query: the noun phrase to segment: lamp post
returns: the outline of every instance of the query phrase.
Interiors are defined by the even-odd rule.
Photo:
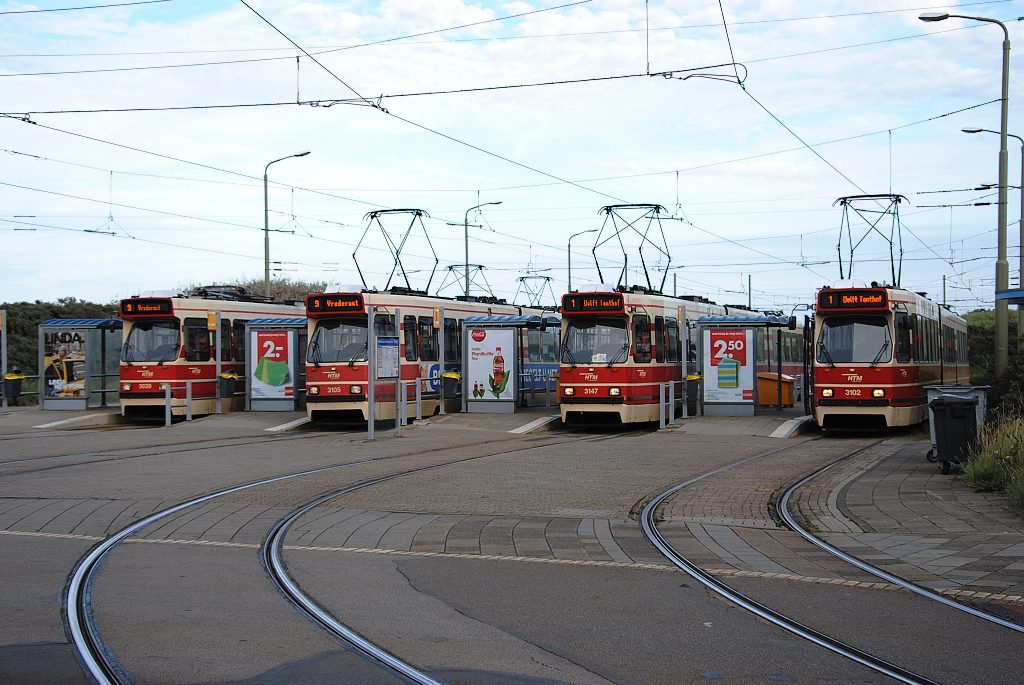
[[[1002,69],[1001,92],[1000,141],[998,191],[998,226],[997,257],[995,267],[995,292],[1008,290],[1007,233],[1007,168],[1008,164],[1007,141],[1009,62],[1010,42],[1007,27],[1003,22],[991,18],[945,13],[926,13],[919,16],[920,20],[928,22],[941,21],[952,17],[997,24],[1002,28],[1004,35],[1002,46]],[[1005,373],[1008,363],[1008,303],[1004,300],[995,300],[995,374],[998,378]]]
[[[1007,132],[1007,136],[1017,139],[1021,144],[1020,218],[1018,223],[1019,233],[1019,260],[1018,275],[1019,287],[1024,288],[1024,138]],[[1017,320],[1018,354],[1024,353],[1024,308],[1018,304]],[[999,134],[999,132],[991,130],[972,127],[966,127],[961,130],[966,133],[972,133],[986,132]]]
[[[574,237],[591,232],[597,232],[598,229],[589,229],[574,234],[569,237],[568,242],[567,255],[568,253],[568,283],[567,292],[572,292],[571,283],[571,242]]]
[[[264,294],[270,297],[270,252],[269,229],[268,188],[268,174],[269,166],[277,162],[294,157],[302,157],[310,154],[310,151],[305,151],[294,154],[271,161],[266,165],[264,175],[264,246],[265,250],[264,279]]]
[[[465,285],[464,294],[468,301],[469,293],[469,285],[470,281],[469,274],[469,257],[468,216],[470,212],[483,206],[492,205],[497,205],[502,203],[502,201],[493,201],[474,206],[465,211],[464,222],[465,250]]]

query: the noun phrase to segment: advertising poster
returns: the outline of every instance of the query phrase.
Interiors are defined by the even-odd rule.
[[[704,357],[703,363],[704,391],[704,403],[728,403],[732,404],[753,403],[754,397],[754,364],[753,329],[707,329],[703,331]]]
[[[44,332],[44,363],[45,397],[50,398],[65,398],[84,397],[86,377],[85,358],[85,330],[62,330]]]
[[[513,329],[491,329],[475,328],[470,330],[469,338],[468,371],[466,379],[469,400],[486,401],[514,401],[515,383],[511,376],[515,373],[515,333]]]
[[[291,375],[291,363],[294,358],[294,332],[285,330],[256,330],[251,332],[250,341],[256,363],[252,366],[249,378],[252,398],[278,399],[289,399],[294,397],[295,391],[294,379]]]

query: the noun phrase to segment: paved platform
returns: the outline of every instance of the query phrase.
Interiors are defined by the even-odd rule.
[[[1024,518],[1010,510],[1002,495],[972,492],[957,475],[941,475],[937,466],[924,460],[929,443],[891,436],[808,483],[796,495],[792,505],[813,532],[835,546],[908,580],[956,597],[1001,602],[1024,614]],[[803,582],[852,583],[886,590],[888,585],[825,554],[779,524],[772,507],[782,489],[831,458],[840,449],[832,437],[824,437],[818,455],[813,447],[722,473],[683,489],[665,509],[663,526],[675,545],[700,565],[724,576],[771,576]],[[634,520],[587,515],[551,517],[430,514],[344,508],[300,531],[293,544],[383,553],[488,555],[592,564],[643,564],[657,569],[668,565],[644,540]],[[103,536],[126,515],[125,503],[72,497],[57,501],[8,498],[0,509],[0,529],[59,535]],[[751,417],[693,417],[678,420],[658,435],[678,433],[703,440],[701,449],[729,449],[733,440],[774,437],[780,445],[813,429],[813,425],[796,410],[768,410]],[[171,523],[149,536],[166,539],[188,539],[233,544],[257,544],[258,534],[249,535],[246,523],[279,516],[273,508],[237,510],[224,506],[205,512],[198,511],[179,527]],[[450,431],[497,432],[519,435],[563,430],[556,407],[537,407],[510,414],[450,414],[423,419],[402,430],[418,431],[425,426]],[[308,430],[303,412],[225,414],[170,428],[200,434],[271,435],[273,431]],[[44,432],[98,425],[115,420],[112,411],[60,412],[14,407],[0,416],[0,434]],[[152,509],[154,502],[134,502],[144,510]],[[394,429],[377,429],[382,438]]]

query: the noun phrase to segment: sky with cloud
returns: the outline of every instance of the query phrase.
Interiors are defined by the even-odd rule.
[[[964,134],[963,127],[999,130],[1002,30],[995,24],[956,18],[925,24],[920,13],[947,12],[1004,21],[1016,48],[1024,3],[1011,1],[936,5],[910,0],[807,1],[787,0],[594,0],[579,2],[156,0],[0,2],[0,302],[73,297],[105,302],[147,291],[263,277],[265,171],[272,277],[376,287],[406,285],[447,296],[461,295],[468,243],[472,293],[551,304],[568,288],[571,238],[571,287],[621,281],[789,313],[843,273],[865,281],[892,281],[947,301],[960,312],[992,307],[997,237],[997,191],[979,187],[997,182],[999,137],[992,133]],[[1009,189],[1009,266],[1013,285],[1018,277],[1020,190]],[[1024,95],[1011,60],[1009,133],[1024,133],[1015,98]],[[1009,138],[1009,184],[1021,183],[1021,144]],[[886,212],[888,198],[835,203],[856,195],[898,196],[899,222]],[[642,207],[601,211],[615,205],[659,205],[658,221],[650,222]]]

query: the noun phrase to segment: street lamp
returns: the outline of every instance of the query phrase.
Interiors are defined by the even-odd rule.
[[[1020,283],[1024,284],[1024,246],[1024,138],[1007,132],[1007,136],[1017,139],[1021,144],[1021,182],[1019,187],[1021,192],[1019,230],[1019,261],[1018,278]],[[1024,307],[1018,305],[1017,317],[1018,353],[1024,352]],[[973,127],[963,127],[962,132],[971,134],[983,132],[1000,133],[996,131]]]
[[[568,247],[567,251],[568,255],[568,285],[567,292],[572,292],[571,283],[571,242],[574,237],[591,232],[597,232],[598,229],[589,229],[571,235],[568,240]]]
[[[995,292],[1007,291],[1009,287],[1007,253],[1007,168],[1008,164],[1007,141],[1009,62],[1010,42],[1007,27],[1003,22],[991,18],[945,13],[926,13],[919,16],[920,20],[928,22],[941,21],[952,17],[997,24],[1002,28],[1004,35],[1002,46],[1002,69],[999,166],[997,258],[995,268]],[[1008,301],[996,299],[995,304],[995,373],[998,378],[1005,373],[1008,363]]]
[[[264,175],[264,226],[265,242],[264,294],[270,297],[270,252],[269,229],[268,188],[268,174],[269,166],[277,162],[294,157],[302,157],[310,154],[310,150],[273,160],[266,165]]]
[[[469,252],[468,223],[468,213],[483,206],[492,205],[497,205],[502,203],[502,201],[492,201],[475,206],[468,209],[465,214],[464,221],[465,249],[465,287],[464,294],[468,302],[469,292],[469,285],[470,281],[469,274]]]

